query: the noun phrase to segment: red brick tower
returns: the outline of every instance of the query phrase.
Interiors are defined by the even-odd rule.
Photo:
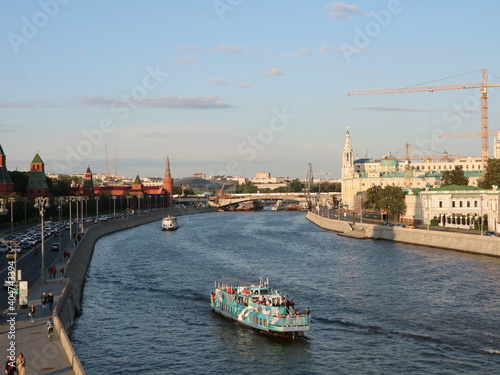
[[[14,185],[11,179],[8,171],[6,165],[6,156],[3,151],[2,147],[0,145],[0,195],[4,195],[6,196],[14,192]]]
[[[166,200],[167,198],[167,206],[172,206],[173,204],[173,178],[171,177],[170,164],[168,157],[167,158],[165,171],[165,175],[162,181],[163,183],[163,189],[166,191],[167,195]]]

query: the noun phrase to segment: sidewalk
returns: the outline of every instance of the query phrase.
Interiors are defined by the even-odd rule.
[[[57,329],[55,329],[53,341],[48,338],[46,323],[53,313],[47,304],[46,310],[43,310],[40,298],[43,292],[52,293],[54,297],[54,309],[57,304],[62,292],[64,285],[62,281],[60,272],[61,267],[66,265],[66,260],[57,261],[53,264],[57,270],[56,279],[49,279],[49,275],[47,272],[47,279],[45,284],[39,281],[33,286],[29,288],[28,301],[28,306],[35,305],[36,311],[34,323],[30,321],[27,308],[16,310],[15,340],[7,339],[10,327],[7,321],[11,316],[6,315],[2,319],[2,323],[0,327],[0,334],[2,337],[2,347],[3,352],[8,354],[8,349],[11,345],[10,342],[15,341],[15,347],[16,355],[22,352],[26,360],[26,366],[27,374],[32,375],[38,374],[53,375],[73,375],[74,373],[71,365],[63,349]],[[5,365],[6,356],[3,354],[1,367]]]

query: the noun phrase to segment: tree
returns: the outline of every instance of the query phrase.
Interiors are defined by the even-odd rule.
[[[28,183],[29,176],[27,172],[11,171],[10,170],[9,174],[14,185],[14,190],[19,193],[21,194],[25,194]]]
[[[401,187],[393,186],[386,186],[381,190],[380,194],[382,198],[381,201],[381,208],[385,210],[390,214],[398,218],[406,212],[406,205],[404,193]]]
[[[65,178],[60,176],[57,178],[53,179],[47,178],[48,188],[49,186],[49,192],[54,196],[66,196],[70,195],[71,179]]]
[[[363,209],[366,210],[371,210],[375,212],[380,211],[382,202],[382,194],[381,196],[382,187],[378,185],[369,188],[366,192],[363,199]]]
[[[298,180],[293,180],[288,183],[289,192],[300,192],[303,190],[304,186],[304,184]]]
[[[444,171],[442,174],[441,181],[440,179],[441,186],[456,185],[463,186],[467,186],[469,182],[469,178],[465,176],[464,172],[462,168],[458,166],[455,166],[454,170]]]
[[[490,158],[485,172],[482,179],[479,180],[478,187],[485,189],[491,189],[493,185],[500,186],[500,159],[496,159]]]
[[[258,189],[258,188],[253,182],[249,181],[248,182],[241,184],[238,185],[236,190],[237,190],[238,193],[257,193]]]

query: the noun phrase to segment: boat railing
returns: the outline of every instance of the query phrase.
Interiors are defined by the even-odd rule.
[[[308,316],[300,316],[298,317],[274,317],[270,320],[269,325],[271,325],[280,327],[301,326],[309,326],[310,324],[310,317]]]

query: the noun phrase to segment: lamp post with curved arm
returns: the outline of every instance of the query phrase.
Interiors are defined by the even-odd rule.
[[[41,272],[40,277],[42,282],[45,283],[46,281],[46,274],[44,258],[45,252],[45,242],[44,221],[44,217],[45,209],[50,207],[49,198],[47,197],[35,197],[35,203],[34,207],[39,209],[41,220],[41,249],[42,253],[41,262]]]
[[[13,207],[13,203],[14,203],[16,199],[12,197],[8,198],[8,200],[10,204],[11,218],[11,233],[9,234],[13,235],[13,216],[14,212]]]

